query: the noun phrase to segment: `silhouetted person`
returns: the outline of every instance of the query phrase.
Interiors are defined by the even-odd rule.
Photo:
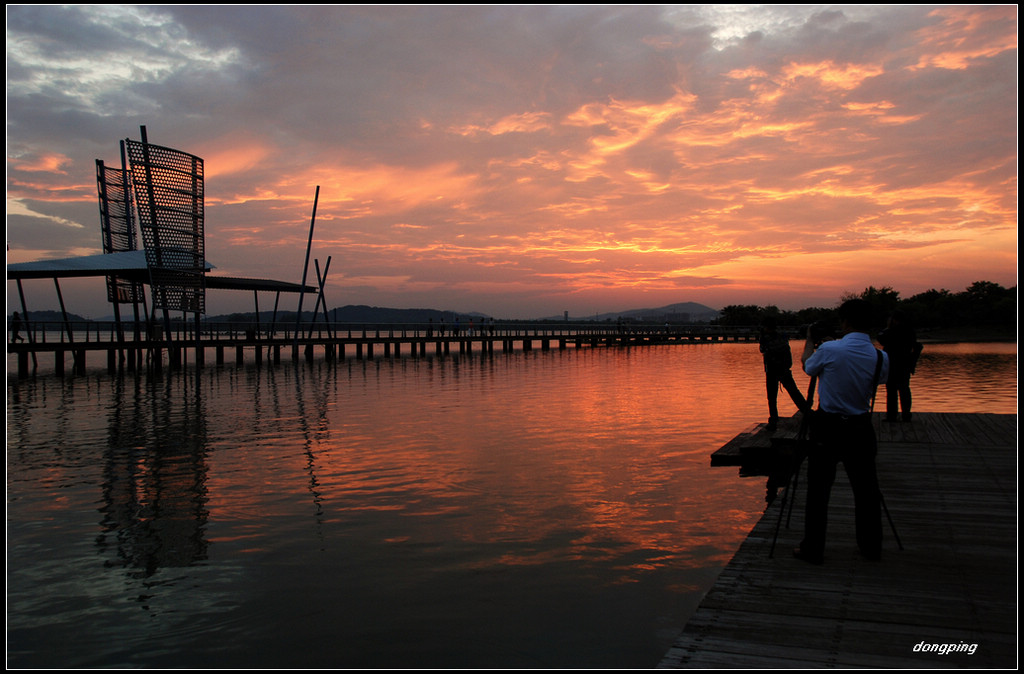
[[[843,338],[816,345],[810,332],[801,358],[805,373],[818,379],[819,406],[813,417],[811,432],[812,445],[808,453],[808,478],[804,539],[794,553],[800,559],[817,564],[823,562],[828,516],[828,506],[838,462],[843,462],[854,494],[857,545],[867,559],[879,559],[881,555],[881,500],[876,471],[877,442],[871,420],[871,408],[876,386],[888,379],[888,357],[874,346],[867,332],[870,325],[871,305],[863,299],[845,301],[838,312]]]
[[[767,317],[763,320],[759,347],[763,357],[766,382],[766,389],[769,414],[768,431],[774,431],[777,427],[779,417],[777,399],[780,385],[787,391],[799,410],[805,410],[807,406],[806,399],[797,387],[792,374],[792,354],[788,338],[778,332],[775,318]]]
[[[22,320],[18,312],[14,312],[12,318],[10,326],[11,337],[11,341],[14,342],[24,341],[24,338],[20,336],[20,331],[22,327]]]
[[[902,311],[895,311],[890,318],[887,328],[879,333],[878,340],[889,357],[890,368],[888,380],[886,384],[887,400],[885,421],[892,422],[900,421],[900,410],[902,407],[902,421],[910,423],[912,398],[910,384],[911,375],[915,372],[917,360],[923,348],[916,338],[916,334],[912,326]]]

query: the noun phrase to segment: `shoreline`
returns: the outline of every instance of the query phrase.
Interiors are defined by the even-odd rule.
[[[964,327],[962,328],[949,328],[921,329],[917,330],[918,341],[924,344],[949,343],[965,342],[969,343],[986,342],[1008,342],[1015,343],[1019,340],[1016,331],[998,329],[989,327]]]

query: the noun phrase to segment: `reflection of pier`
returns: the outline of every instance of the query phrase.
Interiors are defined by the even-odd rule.
[[[198,386],[192,387],[187,379],[179,379],[180,389],[151,380],[125,379],[115,382],[114,398],[107,406],[109,435],[103,461],[104,470],[101,531],[96,537],[97,548],[107,557],[104,564],[122,566],[147,579],[163,568],[189,566],[206,558],[208,545],[205,534],[206,523],[207,443],[206,412]]]
[[[63,374],[65,357],[72,354],[75,371],[85,371],[87,354],[92,353],[105,359],[108,369],[148,367],[161,367],[164,360],[174,369],[189,361],[200,367],[209,363],[224,364],[227,354],[233,354],[235,364],[268,360],[280,362],[283,354],[293,360],[312,359],[318,354],[328,360],[348,357],[372,359],[379,354],[385,357],[467,354],[593,347],[644,346],[662,344],[704,344],[757,341],[755,330],[702,326],[632,326],[628,329],[600,324],[493,324],[481,329],[443,334],[425,325],[367,325],[334,324],[301,330],[297,339],[293,330],[259,330],[252,324],[203,324],[197,339],[190,324],[174,339],[141,335],[133,339],[118,339],[114,324],[91,323],[81,325],[47,324],[31,322],[28,341],[8,344],[8,353],[17,354],[19,377],[28,376],[38,353],[54,354],[56,373]],[[78,337],[72,341],[63,336],[69,332]]]

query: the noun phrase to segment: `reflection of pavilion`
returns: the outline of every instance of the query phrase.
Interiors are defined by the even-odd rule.
[[[125,140],[121,144],[121,168],[112,168],[97,160],[97,173],[103,252],[98,255],[7,265],[7,278],[17,281],[23,317],[29,317],[21,281],[29,279],[54,279],[69,342],[73,340],[59,284],[61,278],[106,276],[108,301],[113,305],[119,341],[124,338],[121,325],[121,305],[132,305],[135,316],[136,340],[140,339],[140,308],[147,321],[154,321],[158,309],[162,314],[165,338],[171,339],[170,311],[194,315],[198,337],[200,316],[205,313],[206,289],[252,290],[254,294],[261,291],[297,293],[316,292],[316,287],[279,281],[214,276],[209,273],[214,267],[205,258],[204,167],[202,158],[173,149],[150,144],[142,127],[142,141]],[[136,214],[144,248],[139,250],[135,224]],[[146,286],[149,290],[149,304],[147,308]]]
[[[104,564],[132,569],[140,578],[148,578],[164,568],[189,566],[206,558],[209,543],[206,539],[207,509],[207,432],[206,409],[197,384],[193,391],[187,379],[175,380],[180,390],[167,383],[156,384],[153,380],[119,379],[115,385],[114,397],[107,406],[109,434],[103,460],[102,518],[95,544],[101,553],[109,555]]]

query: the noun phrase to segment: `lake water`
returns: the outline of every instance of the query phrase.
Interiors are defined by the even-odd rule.
[[[756,343],[540,351],[420,358],[269,363],[120,375],[40,376],[7,384],[7,667],[298,668],[530,668],[655,667],[764,509],[765,481],[708,465],[711,452],[767,415],[761,362]],[[914,381],[915,411],[1017,413],[1016,344],[927,345]],[[782,392],[783,415],[796,411]],[[808,378],[795,368],[798,384],[806,391]]]

